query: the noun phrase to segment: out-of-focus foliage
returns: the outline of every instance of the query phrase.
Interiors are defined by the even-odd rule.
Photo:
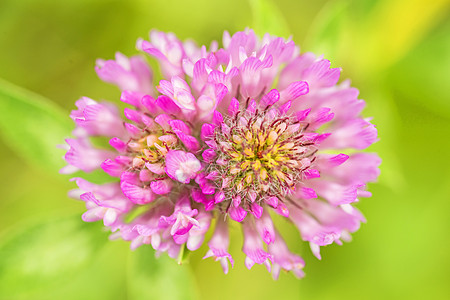
[[[17,149],[17,153],[30,163],[36,163],[56,173],[64,164],[60,157],[63,152],[57,150],[56,145],[61,144],[64,138],[70,137],[71,131],[73,127],[71,120],[67,118],[66,112],[48,100],[0,80],[0,127],[6,141],[12,149]]]
[[[197,287],[201,299],[444,299],[450,296],[448,281],[450,263],[448,235],[450,204],[450,163],[446,156],[450,145],[450,97],[448,84],[450,76],[450,1],[400,0],[237,1],[183,1],[179,0],[157,1],[136,0],[130,1],[98,0],[67,1],[45,0],[2,0],[0,4],[0,77],[48,98],[51,102],[2,83],[0,87],[0,151],[2,198],[0,202],[0,299],[163,299],[164,289],[175,297],[185,290],[194,299]],[[379,183],[368,187],[374,196],[358,204],[368,220],[354,236],[354,241],[341,247],[333,246],[323,249],[323,261],[317,261],[289,223],[282,226],[289,246],[304,256],[306,263],[306,277],[299,281],[290,274],[281,274],[279,281],[274,281],[263,267],[255,266],[250,272],[244,267],[240,244],[242,240],[238,229],[232,230],[231,254],[236,258],[236,265],[227,276],[223,274],[219,264],[211,259],[203,260],[205,247],[191,254],[190,263],[180,267],[165,257],[156,262],[147,246],[131,253],[125,242],[106,242],[107,234],[102,232],[99,224],[93,225],[59,217],[84,212],[83,203],[66,198],[67,190],[74,187],[67,177],[56,174],[62,153],[50,145],[60,143],[71,126],[68,115],[78,97],[84,96],[118,102],[119,91],[97,79],[93,68],[96,57],[111,58],[117,50],[129,55],[135,53],[134,44],[137,37],[145,37],[151,28],[174,32],[181,38],[192,38],[204,45],[215,39],[220,41],[223,30],[232,32],[255,25],[260,33],[268,27],[274,34],[291,35],[302,50],[324,55],[335,67],[343,67],[343,78],[350,78],[368,104],[364,114],[372,117],[379,131],[380,141],[368,150],[378,152],[383,161]],[[41,220],[40,225],[28,227],[30,218]],[[191,270],[195,279],[187,275]]]
[[[128,290],[128,299],[158,299],[189,300],[198,298],[196,282],[190,272],[189,268],[182,268],[178,266],[176,261],[165,255],[155,259],[153,248],[147,247],[140,247],[134,252],[130,252],[128,274],[127,278]]]
[[[288,25],[281,12],[278,8],[275,3],[270,0],[249,0],[250,6],[251,6],[253,22],[252,27],[255,31],[255,32],[261,36],[268,32],[274,35],[280,36],[286,38],[291,34]]]
[[[57,288],[68,279],[79,273],[98,256],[98,248],[107,242],[107,238],[101,234],[98,224],[88,224],[80,222],[77,217],[48,221],[42,224],[26,227],[21,232],[13,234],[11,238],[7,238],[0,245],[0,282],[0,298],[7,299],[18,297],[30,298],[40,297]]]

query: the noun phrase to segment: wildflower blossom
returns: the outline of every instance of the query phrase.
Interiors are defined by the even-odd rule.
[[[330,62],[311,53],[300,54],[293,41],[265,35],[260,41],[251,29],[231,35],[224,32],[222,49],[214,41],[209,48],[196,46],[193,42],[181,42],[174,35],[156,31],[150,33],[150,41],[138,40],[137,48],[153,56],[160,64],[164,79],[154,84],[151,70],[141,56],[127,58],[119,53],[114,60],[98,60],[96,70],[102,80],[117,85],[122,91],[121,100],[132,107],[125,109],[123,120],[114,104],[83,98],[76,102],[77,109],[70,114],[76,125],[75,138],[67,140],[68,148],[65,158],[68,164],[61,172],[70,173],[80,170],[89,172],[99,168],[118,180],[102,185],[92,184],[80,178],[75,179],[79,188],[70,194],[86,202],[87,212],[82,216],[85,221],[101,220],[114,232],[111,237],[130,241],[133,249],[145,244],[151,245],[158,253],[166,252],[172,257],[177,257],[182,247],[197,251],[214,220],[215,226],[205,258],[213,257],[221,263],[226,274],[235,261],[228,252],[230,221],[241,224],[244,236],[243,251],[246,255],[245,265],[250,268],[256,263],[265,265],[276,279],[282,269],[293,272],[298,278],[303,276],[304,260],[289,250],[272,219],[276,213],[297,227],[303,240],[309,242],[314,255],[320,259],[320,247],[348,240],[351,232],[356,231],[364,218],[353,205],[361,197],[370,197],[365,185],[377,179],[380,160],[376,154],[357,152],[368,147],[377,140],[377,132],[370,120],[361,117],[364,101],[358,99],[358,90],[351,87],[348,80],[338,84],[340,68],[330,68]],[[109,137],[110,147],[100,148],[90,141],[100,136]]]

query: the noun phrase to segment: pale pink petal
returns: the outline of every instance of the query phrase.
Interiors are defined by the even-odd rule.
[[[201,170],[201,165],[197,158],[191,153],[187,153],[183,151],[177,151],[172,150],[167,153],[166,158],[166,163],[165,170],[168,176],[175,180],[183,183],[187,183],[196,176],[197,172]]]

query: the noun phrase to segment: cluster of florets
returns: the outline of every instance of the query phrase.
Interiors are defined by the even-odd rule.
[[[248,99],[244,111],[239,111],[239,101],[234,98],[231,103],[229,112],[231,119],[224,121],[219,116],[218,126],[207,124],[203,127],[213,131],[210,140],[204,140],[210,148],[203,153],[203,157],[206,162],[215,161],[207,169],[208,176],[216,183],[215,204],[223,203],[221,211],[225,213],[229,212],[232,219],[239,222],[245,218],[247,212],[251,212],[257,219],[261,217],[264,203],[280,211],[286,208],[282,203],[278,206],[278,198],[284,199],[295,191],[297,184],[303,180],[314,177],[317,171],[309,168],[314,161],[317,147],[318,136],[309,134],[306,130],[309,124],[303,123],[299,118],[287,116],[282,110],[272,108],[270,96],[278,92],[274,90],[260,100],[261,112],[253,99]]]
[[[86,202],[87,212],[82,216],[85,221],[101,221],[114,232],[111,237],[131,241],[132,249],[148,243],[159,253],[166,252],[172,257],[177,257],[182,249],[197,250],[202,244],[214,218],[215,227],[206,256],[220,261],[226,273],[233,260],[229,252],[228,222],[238,222],[243,226],[244,240],[243,251],[247,256],[245,263],[249,269],[256,263],[266,265],[276,279],[281,269],[291,271],[297,276],[303,276],[303,259],[291,252],[272,222],[273,212],[294,223],[304,240],[309,242],[313,253],[320,259],[320,246],[347,240],[364,219],[352,204],[371,194],[365,190],[366,183],[377,179],[380,160],[377,155],[354,151],[364,149],[377,140],[377,131],[369,121],[360,116],[365,102],[358,99],[358,91],[345,82],[337,85],[341,69],[330,68],[330,62],[310,53],[300,55],[298,47],[291,41],[266,35],[260,41],[250,29],[231,36],[225,31],[222,49],[214,41],[209,50],[204,46],[198,47],[192,42],[181,42],[173,34],[151,31],[150,41],[138,40],[137,48],[155,57],[160,64],[164,79],[154,89],[152,72],[142,56],[128,58],[118,52],[115,60],[98,60],[96,71],[102,80],[117,85],[122,91],[120,100],[132,106],[124,111],[125,121],[114,104],[83,98],[76,102],[77,108],[71,115],[76,124],[75,139],[67,139],[68,149],[65,158],[68,164],[61,172],[72,173],[80,170],[89,172],[99,168],[117,180],[104,184],[93,184],[81,178],[74,178],[79,188],[70,193]],[[102,147],[94,142],[97,137],[108,137],[110,146]]]

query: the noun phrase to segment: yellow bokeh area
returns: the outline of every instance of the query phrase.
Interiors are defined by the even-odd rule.
[[[289,247],[305,259],[305,278],[298,280],[291,274],[283,272],[275,282],[264,266],[255,265],[250,271],[245,266],[242,251],[242,233],[239,226],[232,226],[230,249],[236,264],[226,276],[213,258],[202,260],[208,248],[204,246],[189,255],[188,261],[181,266],[162,257],[168,267],[162,270],[148,249],[131,251],[127,242],[110,240],[100,224],[84,224],[80,217],[85,210],[84,203],[67,197],[67,192],[76,186],[67,176],[58,174],[57,167],[63,166],[63,150],[55,150],[53,157],[43,159],[46,152],[33,151],[33,156],[23,149],[34,149],[36,138],[51,139],[44,128],[52,128],[54,120],[47,120],[28,112],[25,121],[19,121],[10,114],[11,103],[0,96],[0,191],[0,300],[34,299],[278,299],[450,299],[449,272],[450,182],[450,0],[282,0],[276,1],[260,0],[196,1],[174,0],[1,0],[0,5],[0,78],[51,100],[45,111],[63,111],[68,118],[57,122],[72,126],[69,117],[75,101],[82,96],[119,103],[119,90],[97,78],[94,68],[96,58],[111,59],[117,50],[129,56],[136,53],[135,44],[138,37],[146,38],[151,28],[173,32],[182,39],[190,38],[206,46],[213,40],[221,41],[223,31],[235,32],[251,26],[260,34],[266,31],[292,38],[304,52],[313,52],[330,60],[333,67],[342,67],[342,79],[349,78],[367,104],[363,114],[377,126],[380,140],[366,151],[378,153],[383,160],[378,183],[368,185],[373,197],[363,199],[356,205],[368,220],[353,236],[353,242],[322,247],[322,261],[317,260],[291,224],[277,220]],[[32,138],[26,136],[25,126],[41,130]],[[47,225],[63,218],[58,228]],[[63,237],[62,241],[55,241],[54,236]],[[97,235],[83,235],[89,231]]]

